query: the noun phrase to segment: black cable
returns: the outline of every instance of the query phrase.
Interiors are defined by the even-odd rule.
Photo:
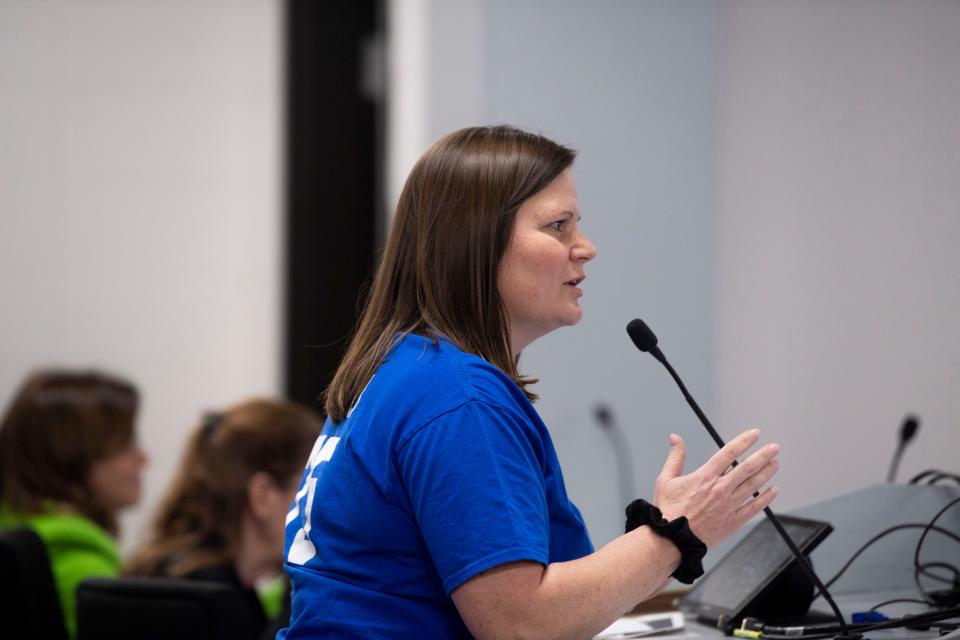
[[[937,607],[948,606],[954,602],[950,598],[951,592],[955,590],[960,594],[960,571],[955,567],[946,563],[935,562],[922,564],[915,568],[914,575],[914,579],[917,589],[932,607]],[[952,588],[942,591],[928,591],[924,586],[920,579],[921,575],[948,584]],[[929,568],[944,568],[948,569],[954,573],[954,579],[950,580],[936,574],[931,573],[926,570]]]
[[[960,615],[960,607],[954,607],[949,609],[922,613],[905,616],[891,620],[878,623],[863,630],[889,629],[920,625],[925,625],[935,622],[952,618]]]
[[[960,607],[954,607],[949,609],[915,614],[877,623],[850,624],[850,629],[858,632],[862,632],[883,629],[890,629],[918,625],[928,625],[932,623],[960,616]],[[821,633],[808,635],[798,634],[774,634],[762,633],[763,638],[773,640],[795,640],[799,637],[809,640],[820,640],[832,638],[836,635],[836,630],[832,630]]]
[[[889,534],[900,530],[914,528],[922,528],[926,530],[928,524],[924,523],[906,523],[891,527],[876,535],[858,549],[835,575],[828,581],[824,584],[828,588],[834,584],[847,570],[852,564],[866,549],[879,540]],[[935,526],[931,529],[946,536],[948,536],[960,544],[960,536],[939,526]]]
[[[928,605],[928,601],[916,599],[908,598],[899,598],[885,601],[877,604],[873,606],[869,609],[868,613],[872,613],[881,607],[891,604],[900,603],[915,603],[919,604]]]
[[[926,470],[914,476],[909,480],[909,484],[919,484],[921,480],[933,474],[939,473],[935,470]]]
[[[960,569],[953,565],[943,562],[931,562],[924,563],[915,568],[915,574],[924,576],[937,581],[956,587],[960,587]],[[932,568],[937,568],[949,570],[953,574],[953,578],[947,578],[929,571]]]
[[[939,481],[945,479],[949,479],[954,481],[960,483],[960,475],[955,474],[933,469],[928,469],[914,476],[909,482],[911,484],[920,484],[922,479],[926,481],[922,484],[934,484]]]
[[[956,498],[945,505],[931,520],[924,529],[922,533],[915,549],[914,560],[914,577],[916,585],[923,597],[934,603],[935,602],[930,595],[924,588],[920,579],[923,574],[926,567],[931,566],[949,567],[955,572],[955,576],[960,576],[960,572],[957,572],[956,568],[944,563],[920,563],[920,553],[923,544],[929,531],[933,529],[937,520],[949,509],[956,504],[960,503],[960,498]],[[956,582],[952,583],[954,587],[960,587],[960,577]]]
[[[915,581],[921,594],[925,599],[924,604],[936,607],[937,603],[923,587],[919,579],[920,574],[927,575],[925,571],[929,568],[949,568],[960,580],[960,573],[957,568],[947,563],[934,562],[928,563],[919,563],[919,557],[921,548],[929,532],[936,531],[955,540],[960,539],[956,534],[935,525],[936,521],[951,507],[960,502],[960,497],[947,504],[926,524],[909,523],[892,527],[875,536],[860,548],[831,580],[825,584],[831,585],[845,572],[856,558],[867,548],[881,538],[895,531],[910,528],[923,528],[923,532],[918,540],[914,555]],[[953,607],[949,609],[907,616],[873,625],[851,625],[850,629],[858,632],[928,623],[951,618],[960,615],[960,607]],[[802,637],[806,640],[817,640],[834,637],[835,631]],[[764,634],[764,637],[773,640],[795,640],[795,635]],[[874,606],[871,611],[884,604],[889,604],[893,601]]]

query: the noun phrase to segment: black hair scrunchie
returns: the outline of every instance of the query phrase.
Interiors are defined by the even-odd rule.
[[[680,566],[671,575],[681,583],[690,584],[704,573],[702,560],[707,551],[706,545],[690,530],[687,518],[682,516],[670,521],[664,519],[660,509],[640,498],[630,503],[625,510],[627,518],[625,532],[629,532],[641,526],[649,526],[654,533],[669,540],[677,547],[681,554]]]

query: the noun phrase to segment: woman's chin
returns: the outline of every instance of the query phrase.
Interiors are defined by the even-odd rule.
[[[575,308],[571,310],[567,317],[567,322],[565,322],[565,326],[573,326],[579,323],[583,316],[583,310],[579,305],[575,305]]]

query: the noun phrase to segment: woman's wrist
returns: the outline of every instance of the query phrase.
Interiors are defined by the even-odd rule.
[[[680,565],[672,574],[674,578],[685,584],[690,584],[703,574],[702,560],[707,550],[706,546],[690,529],[686,517],[682,516],[671,521],[664,519],[658,507],[638,498],[626,507],[626,533],[640,526],[648,526],[654,533],[671,541],[677,548],[681,555]]]

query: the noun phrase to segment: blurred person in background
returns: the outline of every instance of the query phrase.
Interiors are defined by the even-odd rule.
[[[87,577],[118,575],[121,563],[117,540],[117,513],[136,504],[141,496],[141,473],[147,459],[136,440],[135,419],[139,401],[137,389],[126,380],[99,372],[50,369],[36,372],[25,379],[0,425],[0,527],[29,526],[45,543],[67,630],[72,638],[76,632],[76,586]]]
[[[311,449],[323,425],[313,411],[293,403],[254,398],[233,406],[222,413],[208,413],[191,435],[177,473],[160,506],[144,544],[130,557],[123,570],[126,575],[175,577],[220,582],[234,587],[241,595],[248,618],[244,627],[250,631],[249,638],[272,637],[273,626],[286,624],[289,609],[283,603],[287,584],[282,572],[284,521]]]

